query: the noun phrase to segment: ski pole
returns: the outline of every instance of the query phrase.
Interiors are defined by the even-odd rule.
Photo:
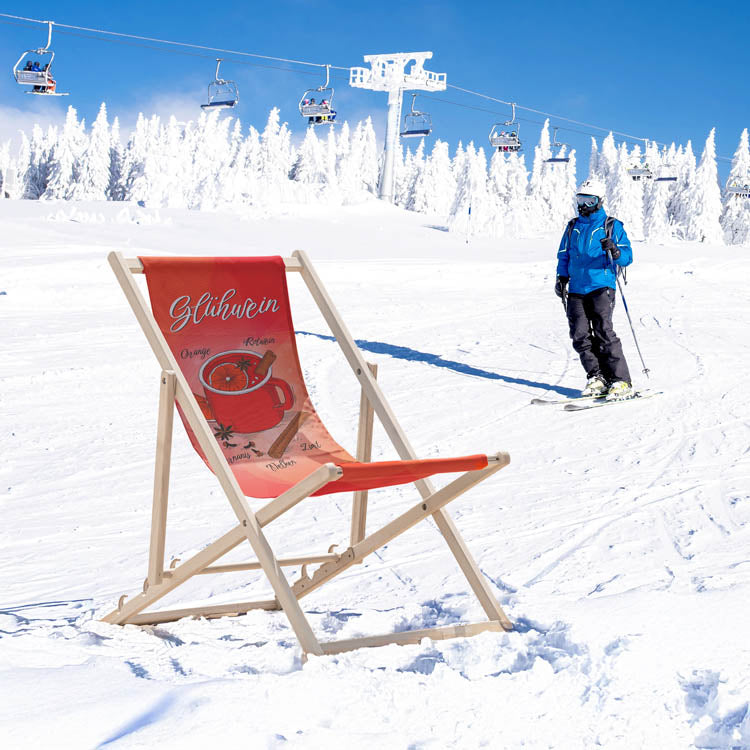
[[[643,367],[642,371],[648,379],[650,370],[646,367],[636,336],[623,290],[620,282],[619,273],[609,250],[606,251],[609,262],[614,266],[617,284],[623,304],[629,323],[636,347]]]

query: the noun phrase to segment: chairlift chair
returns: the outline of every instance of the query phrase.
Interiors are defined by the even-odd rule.
[[[400,133],[400,137],[404,138],[423,137],[428,136],[431,132],[432,127],[431,114],[420,112],[414,109],[415,101],[417,94],[412,94],[411,111],[405,115],[403,128]]]
[[[334,88],[329,86],[330,76],[330,65],[326,65],[326,78],[325,83],[321,86],[313,89],[309,89],[305,91],[301,98],[298,106],[301,116],[308,118],[308,123],[313,125],[328,124],[333,124],[336,116],[336,112],[333,107]],[[319,96],[319,101],[312,103],[314,93]]]
[[[727,187],[727,191],[729,194],[744,198],[750,198],[750,184],[745,184],[741,185],[735,182]]]
[[[658,170],[658,171],[654,178],[655,182],[677,182],[677,177],[671,164],[663,164]]]
[[[18,85],[34,87],[26,94],[49,96],[67,96],[68,92],[57,92],[56,87],[56,80],[50,75],[55,53],[50,49],[53,21],[47,21],[48,27],[48,38],[45,47],[27,50],[19,57],[13,68],[13,75]],[[31,56],[50,56],[49,62],[43,67],[46,69],[40,71],[26,70],[20,67],[23,61]]]
[[[226,109],[235,107],[239,100],[239,92],[237,84],[233,81],[231,81],[220,78],[219,73],[220,65],[223,60],[222,58],[217,58],[217,64],[215,74],[215,79],[208,86],[207,103],[201,104],[201,108],[204,110]]]
[[[559,151],[564,148],[568,147],[568,144],[557,142],[557,135],[558,127],[554,127],[553,132],[553,136],[551,145],[551,149],[555,149]],[[564,157],[559,156],[555,157],[551,157],[545,160],[546,163],[568,163],[571,159],[568,157]]]
[[[514,153],[521,150],[521,142],[519,138],[520,124],[515,121],[515,103],[511,103],[512,109],[512,116],[510,120],[500,123],[495,123],[492,127],[489,136],[490,144],[500,152],[509,152]],[[502,128],[515,126],[512,130],[506,131]]]
[[[639,182],[643,180],[651,180],[654,176],[647,163],[642,165],[637,165],[627,169],[627,173],[634,181]]]

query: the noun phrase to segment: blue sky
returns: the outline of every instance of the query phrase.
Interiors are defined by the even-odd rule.
[[[747,41],[750,36],[750,4],[740,0],[665,2],[658,0],[490,2],[343,2],[339,0],[289,0],[210,3],[193,1],[108,3],[67,0],[63,3],[42,0],[32,3],[2,3],[0,12],[83,26],[343,66],[361,65],[364,53],[429,50],[435,53],[427,68],[448,74],[449,83],[541,110],[662,141],[692,142],[699,154],[709,129],[716,125],[718,154],[731,157],[742,128],[750,125],[747,74]],[[215,66],[212,53],[190,50],[184,55],[71,35],[60,31],[53,39],[57,85],[71,96],[51,101],[23,95],[10,75],[0,77],[0,138],[48,117],[59,117],[69,102],[90,122],[102,101],[129,127],[138,111],[176,114],[181,119],[197,116]],[[322,83],[322,74],[314,69],[277,70],[284,64],[258,60],[252,65],[234,63],[229,54],[221,72],[239,83],[242,98],[236,112],[244,123],[263,127],[269,108],[275,104],[296,132],[304,132],[304,122],[295,109],[303,89]],[[459,139],[485,145],[491,124],[506,117],[507,107],[449,90],[432,96],[446,101],[418,99],[418,107],[433,114],[434,134],[455,147]],[[371,113],[380,136],[385,124],[386,95],[348,88],[345,72],[333,72],[338,117],[353,122]],[[0,24],[0,46],[9,71],[20,52],[45,42],[45,28]],[[518,111],[529,154],[536,140],[542,116]],[[589,155],[589,135],[560,129],[558,138],[578,148],[585,164]],[[491,112],[455,106],[448,101],[487,110]]]

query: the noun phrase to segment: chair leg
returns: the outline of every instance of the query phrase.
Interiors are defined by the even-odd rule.
[[[374,423],[374,411],[363,388],[361,395],[356,457],[359,462],[366,463],[371,461],[372,453],[372,439]],[[352,512],[350,542],[352,546],[363,539],[366,534],[366,521],[368,497],[368,490],[361,490],[354,493]],[[374,379],[377,379],[378,368],[376,364],[366,363]]]
[[[512,630],[512,624],[492,592],[485,577],[481,572],[453,521],[444,507],[432,515],[438,528],[448,544],[465,576],[489,619],[499,621],[505,630]]]
[[[175,395],[176,376],[173,371],[163,370],[161,374],[157,429],[157,445],[156,452],[149,560],[147,580],[150,586],[162,583],[163,573],[167,514]]]

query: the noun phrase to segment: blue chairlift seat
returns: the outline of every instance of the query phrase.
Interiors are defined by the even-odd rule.
[[[206,103],[201,105],[201,108],[205,110],[222,109],[234,108],[237,102],[233,99],[226,100],[217,100]]]
[[[746,198],[750,198],[750,185],[746,184],[742,185],[735,183],[727,187],[728,193],[741,197]]]
[[[421,129],[407,130],[400,132],[400,137],[404,138],[415,137],[423,137],[427,136],[431,133],[431,129],[426,129]]]

